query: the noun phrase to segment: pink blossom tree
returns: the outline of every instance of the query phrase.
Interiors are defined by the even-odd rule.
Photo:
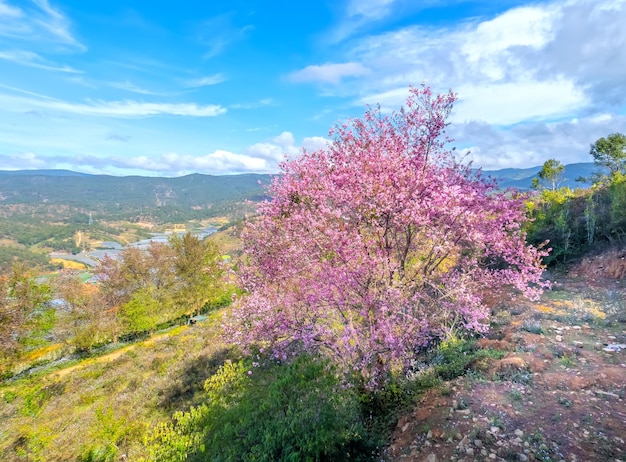
[[[248,294],[239,300],[225,329],[234,342],[246,347],[255,344],[282,359],[303,350],[322,352],[363,378],[365,386],[376,387],[391,368],[406,367],[420,348],[459,329],[480,332],[487,330],[489,311],[482,302],[485,292],[518,290],[528,297],[537,297],[546,285],[541,279],[541,257],[547,254],[526,244],[521,225],[525,218],[523,198],[512,192],[497,191],[495,181],[486,179],[455,158],[445,147],[444,128],[456,97],[452,92],[435,96],[427,86],[412,88],[405,108],[386,116],[377,107],[331,131],[328,147],[283,162],[281,175],[276,177],[267,191],[273,199],[260,205],[258,215],[243,232],[246,261],[240,276]]]

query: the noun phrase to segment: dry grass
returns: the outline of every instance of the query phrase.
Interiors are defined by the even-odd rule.
[[[82,271],[88,269],[89,267],[83,263],[75,261],[67,260],[59,258],[53,258],[49,261],[54,265],[61,264],[64,269],[72,269]]]
[[[186,409],[193,404],[201,391],[205,380],[228,356],[227,350],[219,338],[217,315],[210,320],[192,327],[177,328],[149,340],[98,358],[92,358],[67,368],[51,371],[0,386],[0,459],[6,461],[31,460],[83,460],[88,451],[109,450],[116,452],[115,461],[125,454],[129,460],[139,460],[144,454],[143,436],[157,421],[169,418],[174,411]]]

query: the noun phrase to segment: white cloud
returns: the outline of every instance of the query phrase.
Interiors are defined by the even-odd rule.
[[[142,146],[143,153],[132,154],[135,141],[130,135],[121,135],[109,132],[104,134],[99,128],[97,136],[103,135],[105,140],[114,146],[119,142],[125,142],[124,150],[130,154],[126,157],[115,154],[105,157],[83,154],[91,149],[81,142],[76,145],[60,142],[57,151],[65,153],[54,156],[43,157],[34,154],[40,150],[48,149],[48,145],[38,145],[34,149],[9,155],[4,163],[6,169],[51,168],[66,168],[78,171],[94,173],[156,175],[176,176],[195,172],[214,174],[227,174],[251,172],[260,173],[274,173],[278,171],[278,164],[284,159],[284,155],[296,156],[302,151],[292,133],[284,132],[263,142],[254,144],[238,152],[222,149],[217,149],[207,154],[196,155],[173,152],[147,154],[146,151],[151,151],[155,148]],[[326,139],[319,137],[303,138],[302,146],[309,150],[325,147]]]
[[[224,74],[220,73],[195,79],[188,80],[183,84],[189,88],[193,88],[216,85],[223,82],[227,80]]]
[[[59,101],[58,99],[50,97],[46,95],[41,94],[18,88],[3,84],[0,84],[0,87],[3,88],[7,89],[13,92],[24,94],[38,98],[45,99],[53,101]],[[1,93],[0,95],[0,99],[2,97]]]
[[[565,163],[590,161],[589,144],[607,133],[626,130],[626,15],[626,0],[556,0],[540,2],[508,10],[492,17],[476,17],[444,26],[411,25],[389,29],[383,33],[356,36],[343,44],[335,60],[359,63],[371,71],[360,79],[346,82],[337,79],[335,87],[323,89],[326,96],[352,97],[356,107],[380,103],[384,112],[401,107],[408,95],[408,86],[425,82],[438,93],[451,89],[459,95],[449,130],[461,152],[469,150],[475,163],[489,168],[538,165],[554,156]]]
[[[13,6],[5,1],[0,1],[0,36],[3,36],[28,42],[36,42],[43,46],[54,44],[85,51],[86,47],[71,33],[71,22],[61,11],[51,6],[48,0],[33,0],[33,8],[22,5],[22,8]]]
[[[253,28],[251,25],[239,26],[234,24],[234,14],[228,13],[213,17],[203,22],[197,37],[198,41],[208,49],[203,56],[204,59],[209,59],[219,55],[234,43],[243,40]]]
[[[18,64],[41,69],[61,72],[79,74],[83,72],[67,66],[59,66],[46,60],[36,53],[24,50],[9,50],[7,51],[0,51],[0,59],[10,61]]]
[[[274,105],[275,103],[272,98],[264,98],[255,102],[245,103],[238,103],[229,105],[229,108],[236,109],[255,109],[260,107]]]
[[[123,82],[109,82],[108,84],[112,87],[128,91],[134,93],[145,95],[154,95],[159,96],[157,95],[163,96],[168,94],[157,92],[140,87],[127,80]]]
[[[24,15],[23,11],[18,7],[16,7],[6,4],[6,1],[0,0],[0,17],[13,18],[19,18]]]
[[[69,20],[59,11],[50,6],[48,0],[33,0],[36,5],[44,12],[44,17],[35,20],[36,24],[50,33],[54,37],[63,43],[85,49],[85,48],[71,33]]]
[[[267,141],[254,144],[245,150],[246,154],[252,157],[263,159],[275,167],[280,162],[287,156],[296,156],[300,151],[299,147],[296,147],[294,135],[290,132],[284,132],[279,135]]]
[[[158,103],[140,102],[132,100],[126,100],[122,101],[95,101],[84,104],[63,102],[55,103],[46,103],[43,105],[53,110],[58,110],[77,114],[110,117],[146,117],[162,115],[170,115],[200,117],[210,117],[219,115],[225,113],[226,109],[218,105],[206,105],[202,106],[195,103]]]
[[[373,19],[381,19],[389,14],[391,5],[396,1],[394,0],[350,0],[347,6],[347,12],[348,16],[361,16]]]
[[[370,73],[370,70],[361,64],[356,62],[349,62],[345,63],[328,63],[321,65],[311,65],[289,74],[289,79],[294,82],[319,82],[324,83],[337,84],[343,79],[347,77],[357,77],[364,76]]]
[[[494,125],[509,125],[524,121],[538,120],[563,117],[587,105],[588,101],[582,89],[577,87],[574,82],[561,79],[549,81],[538,81],[534,80],[482,85],[464,85],[458,87],[459,101],[456,105],[452,121],[481,120]]]
[[[164,103],[144,102],[131,100],[113,101],[104,101],[100,100],[77,103],[58,100],[48,98],[46,99],[27,98],[0,93],[0,102],[6,110],[14,112],[23,112],[34,109],[40,109],[81,115],[120,118],[126,118],[149,117],[163,115],[170,115],[196,117],[212,117],[225,113],[227,109],[217,105],[199,105],[195,103]]]
[[[560,16],[559,9],[545,5],[541,7],[522,7],[510,10],[490,20],[478,23],[471,32],[466,36],[467,40],[461,47],[462,54],[466,55],[469,62],[478,62],[484,57],[490,58],[494,55],[505,52],[512,47],[530,47],[534,49],[540,49],[555,37],[554,24]]]
[[[303,148],[310,152],[324,149],[327,147],[329,140],[323,137],[316,136],[312,137],[308,137],[304,138],[302,145]]]
[[[49,160],[44,158],[38,157],[34,152],[24,152],[11,155],[3,156],[3,164],[2,169],[7,170],[38,169],[49,168]]]
[[[511,9],[487,20],[474,19],[446,28],[428,28],[414,25],[354,40],[348,44],[344,59],[360,63],[372,71],[367,76],[349,85],[338,85],[334,91],[343,96],[353,94],[358,105],[380,103],[385,109],[396,108],[405,101],[408,85],[425,82],[439,92],[451,88],[458,93],[457,116],[463,120],[481,120],[501,124],[514,124],[530,120],[551,119],[567,116],[571,117],[608,106],[618,111],[626,102],[626,11],[626,1],[598,0],[592,2],[588,0],[561,0]]]
[[[517,125],[503,130],[483,122],[453,123],[449,128],[449,133],[457,141],[453,144],[461,147],[460,152],[470,152],[469,157],[476,165],[489,169],[516,167],[520,168],[540,165],[549,158],[554,158],[565,164],[594,161],[589,154],[590,143],[612,132],[626,132],[626,116],[609,115],[603,117],[592,116],[560,122],[534,122]]]

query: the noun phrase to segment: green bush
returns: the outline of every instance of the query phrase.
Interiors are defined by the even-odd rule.
[[[561,263],[573,257],[578,257],[595,246],[623,242],[626,235],[626,175],[617,173],[605,182],[601,182],[588,189],[572,191],[564,187],[555,191],[544,190],[528,203],[528,215],[530,219],[526,226],[529,244],[539,245],[547,240],[552,251],[544,260],[547,265]]]
[[[148,438],[150,456],[152,460],[184,461],[300,461],[355,460],[364,450],[365,432],[361,417],[361,410],[357,394],[353,388],[343,386],[329,362],[310,356],[302,356],[287,364],[251,368],[248,362],[226,363],[205,383],[207,402],[187,412],[174,414],[174,422],[159,425]]]
[[[451,380],[466,373],[473,365],[480,365],[480,363],[488,358],[500,359],[505,355],[502,351],[491,349],[490,348],[482,349],[478,347],[475,339],[466,339],[456,336],[453,336],[441,342],[432,353],[435,356],[430,360],[434,367],[436,376],[444,380]]]

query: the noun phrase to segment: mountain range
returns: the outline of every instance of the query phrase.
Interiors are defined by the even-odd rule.
[[[509,168],[497,170],[483,171],[483,173],[497,179],[501,188],[507,188],[512,187],[522,190],[526,190],[531,188],[533,178],[537,177],[542,168],[540,165],[535,167],[521,169],[515,168]],[[584,187],[589,187],[591,184],[590,177],[600,169],[593,163],[575,163],[566,165],[562,175],[562,179],[559,183],[559,187],[567,187],[574,189]],[[579,178],[586,178],[585,182],[575,181]]]
[[[195,174],[170,178],[156,177],[95,175],[63,170],[34,170],[0,171],[0,205],[22,204],[31,205],[62,205],[84,210],[123,211],[163,208],[210,210],[214,212],[235,202],[247,200],[260,200],[265,197],[262,185],[269,183],[270,175],[252,174],[221,176]],[[502,188],[513,187],[524,190],[529,188],[542,167],[538,166],[524,169],[509,168],[482,172],[496,179]],[[560,185],[575,188],[590,185],[574,181],[580,177],[589,178],[597,168],[593,163],[576,163],[565,166]]]

